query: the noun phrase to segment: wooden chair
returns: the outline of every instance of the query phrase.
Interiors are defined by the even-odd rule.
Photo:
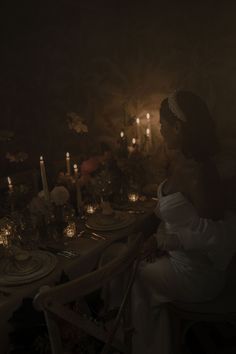
[[[132,341],[132,334],[130,301],[131,289],[135,276],[139,261],[140,246],[143,239],[143,234],[138,234],[124,253],[113,260],[101,268],[74,280],[68,282],[51,288],[47,287],[42,287],[34,299],[34,303],[37,309],[45,311],[44,313],[49,334],[52,351],[53,354],[63,354],[63,346],[57,320],[62,319],[76,326],[105,344],[101,354],[106,354],[110,352],[111,346],[120,352],[131,353]],[[109,282],[122,273],[129,274],[129,280],[116,317],[112,328],[109,332],[89,318],[78,314],[71,310],[67,305],[72,302],[106,286]],[[115,335],[121,322],[123,318],[123,340],[117,339]]]
[[[173,346],[176,354],[180,354],[189,353],[185,340],[188,330],[198,323],[229,323],[233,325],[235,329],[235,336],[236,334],[236,284],[235,280],[236,270],[236,257],[234,257],[228,269],[228,277],[225,288],[219,296],[213,300],[203,303],[168,303],[167,305],[171,318],[171,322],[173,326]],[[216,354],[217,350],[216,347],[202,330],[202,340],[200,337],[199,339],[205,347],[204,349],[206,354]]]

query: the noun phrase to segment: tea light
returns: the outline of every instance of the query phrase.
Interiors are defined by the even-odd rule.
[[[5,225],[7,226],[2,227],[0,231],[0,244],[4,246],[7,246],[9,242],[9,240],[8,239],[11,234],[12,228],[10,225]]]
[[[86,213],[89,214],[94,214],[96,210],[95,206],[94,206],[90,204],[86,206]]]
[[[64,230],[64,235],[69,238],[73,238],[76,234],[76,223],[74,222],[70,222],[66,228]]]
[[[129,201],[134,202],[138,201],[139,197],[138,193],[129,193],[128,196]]]

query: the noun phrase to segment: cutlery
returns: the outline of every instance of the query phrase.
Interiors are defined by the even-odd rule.
[[[102,235],[98,234],[94,232],[90,232],[90,234],[94,236],[103,240],[107,240],[105,239],[107,238]]]
[[[125,210],[130,214],[143,214],[146,212],[143,210]]]
[[[67,258],[71,258],[81,255],[77,252],[72,250],[65,250],[61,249],[48,246],[44,247],[43,246],[39,247],[41,250],[45,250],[53,253],[57,255],[66,257]]]
[[[83,238],[93,239],[97,241],[101,239],[102,240],[106,240],[106,237],[91,231],[84,231],[82,236],[81,234],[82,239]]]

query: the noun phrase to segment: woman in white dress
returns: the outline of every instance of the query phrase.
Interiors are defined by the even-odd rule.
[[[142,261],[133,289],[133,322],[135,329],[135,333],[133,337],[133,354],[150,354],[154,353],[167,354],[172,353],[171,346],[171,339],[168,320],[168,315],[163,304],[170,301],[189,302],[202,302],[210,300],[217,296],[224,287],[226,270],[236,248],[236,236],[235,220],[225,212],[223,189],[213,158],[217,151],[218,147],[213,121],[206,105],[199,97],[189,91],[177,91],[162,102],[160,112],[161,133],[168,148],[177,150],[176,158],[170,174],[166,180],[161,183],[158,189],[158,206],[156,210],[157,215],[162,221],[156,233],[147,239],[144,249],[144,254],[154,253],[158,250],[167,251],[165,256],[156,258],[150,263]]]

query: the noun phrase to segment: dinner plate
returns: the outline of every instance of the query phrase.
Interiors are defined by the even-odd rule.
[[[57,264],[57,260],[56,256],[49,252],[45,251],[36,250],[30,252],[31,257],[30,257],[29,261],[25,262],[22,264],[12,261],[12,259],[6,258],[2,259],[0,263],[0,285],[5,286],[14,286],[26,284],[32,282],[41,278],[51,273]]]
[[[106,215],[99,213],[100,214],[95,214],[89,217],[87,221],[86,226],[91,229],[102,231],[111,231],[121,229],[126,227],[130,225],[135,221],[135,217],[132,215],[122,211],[115,211],[114,213],[110,215]]]

